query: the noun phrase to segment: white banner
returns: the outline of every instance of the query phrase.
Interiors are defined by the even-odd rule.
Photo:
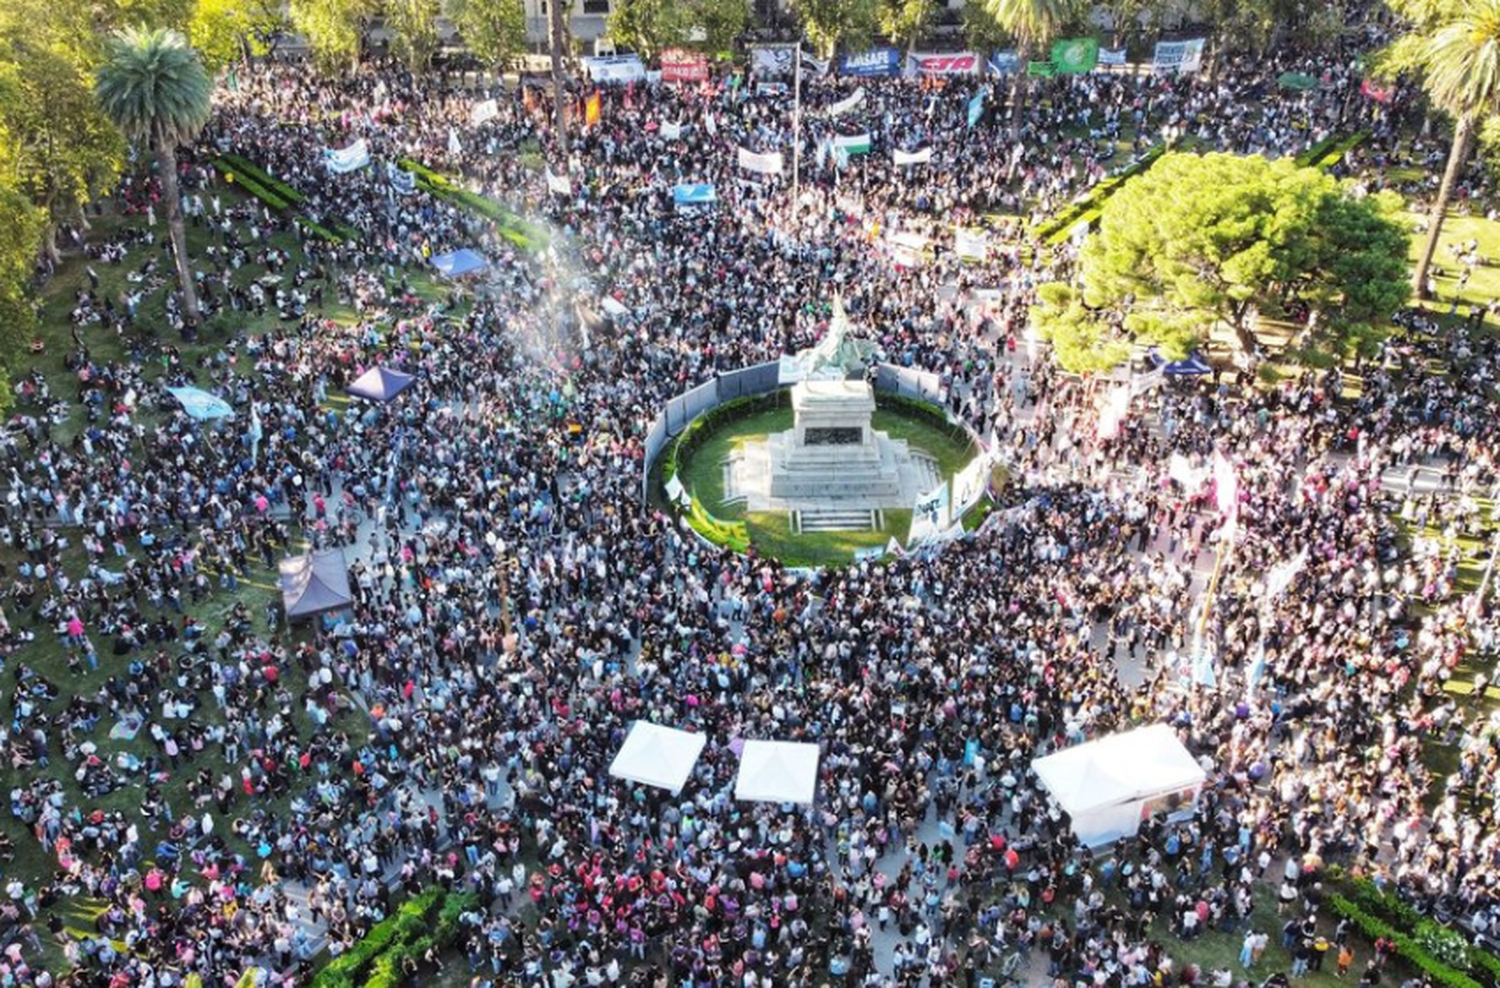
[[[786,74],[793,72],[793,49],[789,47],[775,47],[755,46],[750,49],[752,70],[758,74]]]
[[[337,173],[347,173],[366,166],[370,163],[370,155],[367,141],[363,137],[344,149],[325,149],[323,153],[326,168]]]
[[[566,176],[558,176],[553,174],[549,168],[546,172],[546,181],[549,192],[555,194],[567,196],[571,195],[571,184],[570,179]]]
[[[756,153],[742,147],[738,151],[738,162],[741,168],[753,172],[770,175],[780,175],[783,171],[783,155],[778,152]]]
[[[865,97],[865,89],[861,87],[848,97],[835,103],[828,107],[828,116],[837,116],[855,109],[862,103]]]
[[[389,162],[387,170],[390,184],[394,192],[401,195],[410,195],[416,191],[416,182],[415,175],[400,168],[393,162]]]
[[[620,84],[644,80],[648,77],[644,65],[636,55],[583,58],[583,64],[592,81],[597,84],[605,83]]]
[[[457,156],[463,154],[463,148],[457,131],[455,127],[449,126],[448,149],[450,154]]]
[[[659,131],[662,138],[666,140],[678,140],[682,138],[685,127],[679,123],[663,121],[660,126]]]
[[[927,237],[915,233],[897,232],[888,235],[887,240],[896,264],[907,267],[917,267],[926,264],[929,242]]]
[[[955,230],[955,252],[961,259],[983,261],[987,259],[988,253],[988,243],[987,238],[983,231],[972,228],[960,227]]]
[[[893,151],[894,165],[899,166],[922,164],[930,162],[933,156],[933,148],[929,146],[918,151],[909,153],[897,149]]]
[[[492,98],[475,104],[471,113],[471,121],[473,125],[478,126],[488,122],[499,116],[499,109],[497,101]]]
[[[950,524],[950,495],[948,482],[944,481],[939,487],[919,497],[914,505],[911,526],[907,541],[908,548],[939,535]]]
[[[1098,54],[1098,64],[1103,65],[1122,65],[1126,64],[1127,51],[1125,48],[1115,49],[1100,48]]]
[[[1155,48],[1153,60],[1153,70],[1159,72],[1196,72],[1200,68],[1205,41],[1202,38],[1184,41],[1159,41]]]
[[[1205,468],[1195,467],[1186,455],[1179,453],[1172,453],[1169,459],[1168,470],[1168,477],[1181,485],[1189,496],[1195,495],[1202,487],[1207,479],[1209,471]]]
[[[821,60],[803,51],[801,57],[803,71],[814,76],[822,76],[828,73],[831,62],[827,60]]]
[[[990,473],[990,461],[987,455],[979,455],[953,478],[953,513],[956,519],[960,518],[983,498],[987,492]]]

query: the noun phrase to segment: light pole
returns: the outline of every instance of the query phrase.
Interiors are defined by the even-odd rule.
[[[795,217],[800,190],[801,124],[801,42],[800,38],[793,44],[794,58],[794,66],[793,155],[792,210]]]

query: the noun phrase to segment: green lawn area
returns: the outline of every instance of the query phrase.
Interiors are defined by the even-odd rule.
[[[911,509],[885,510],[885,526],[879,530],[793,533],[788,512],[749,512],[743,502],[725,503],[723,464],[743,443],[794,427],[792,408],[781,407],[729,422],[704,441],[683,467],[687,488],[715,518],[728,522],[745,522],[753,548],[793,566],[811,566],[849,563],[856,550],[886,545],[893,536],[904,543],[911,525]],[[971,444],[955,442],[949,433],[924,420],[887,409],[877,409],[872,419],[873,427],[936,459],[943,474],[949,477],[963,468],[976,453]]]
[[[1500,295],[1500,223],[1486,219],[1481,215],[1463,216],[1450,209],[1440,234],[1438,247],[1433,259],[1436,296],[1424,303],[1425,308],[1446,317],[1456,295],[1460,302],[1460,316],[1466,315],[1472,306],[1486,304]],[[1482,260],[1462,290],[1458,290],[1458,277],[1462,268],[1448,248],[1477,239],[1479,244],[1478,252]],[[1426,233],[1414,233],[1411,243],[1411,261],[1415,264],[1425,243]],[[1487,315],[1483,324],[1491,331],[1500,332],[1500,322]],[[1425,215],[1411,213],[1412,228],[1416,231],[1418,220],[1426,221]]]

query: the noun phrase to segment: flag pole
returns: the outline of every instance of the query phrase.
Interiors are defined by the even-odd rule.
[[[800,190],[801,124],[801,37],[794,44],[794,103],[793,124],[794,132],[793,165],[792,211],[795,217]]]

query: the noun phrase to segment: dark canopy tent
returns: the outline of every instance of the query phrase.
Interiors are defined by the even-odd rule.
[[[359,376],[348,388],[349,394],[379,402],[388,402],[414,383],[414,375],[382,366],[377,366]]]
[[[328,549],[283,559],[280,565],[280,582],[284,606],[288,622],[347,607],[352,601],[345,558],[342,549]]]
[[[1187,376],[1209,374],[1214,369],[1203,358],[1199,351],[1190,352],[1185,359],[1176,361],[1169,361],[1154,348],[1147,353],[1154,369],[1158,368],[1165,374],[1169,376]]]

